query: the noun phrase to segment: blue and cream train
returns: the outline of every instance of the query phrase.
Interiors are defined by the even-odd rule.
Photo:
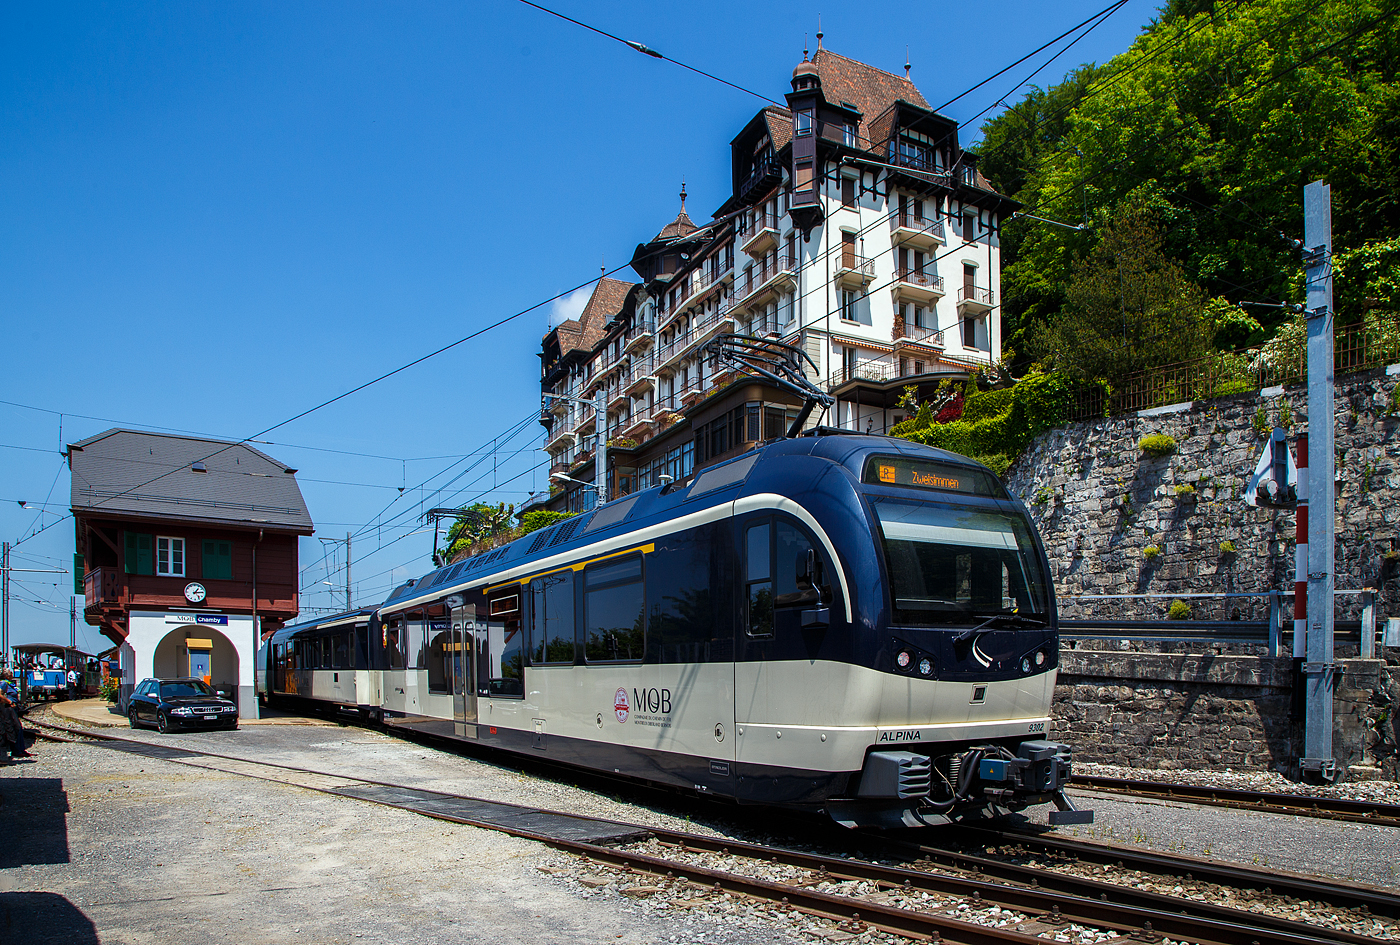
[[[1080,821],[1061,791],[1069,772],[1069,749],[1046,739],[1057,664],[1057,615],[1046,558],[1026,511],[985,468],[957,455],[893,438],[823,432],[770,443],[676,483],[626,496],[405,584],[379,606],[288,626],[269,638],[260,652],[258,686],[263,698],[310,700],[399,726],[749,803],[821,809],[847,824],[912,825],[1054,801],[1052,820]]]

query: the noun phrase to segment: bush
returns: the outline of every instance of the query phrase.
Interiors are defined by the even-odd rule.
[[[119,695],[119,685],[120,681],[118,677],[108,675],[103,677],[100,683],[98,692],[99,697],[110,703],[117,703]]]
[[[1169,620],[1186,620],[1190,618],[1191,614],[1191,608],[1184,600],[1176,599],[1170,604],[1167,616]]]
[[[1236,546],[1234,542],[1226,539],[1219,544],[1219,549],[1222,555],[1232,555],[1236,553]]]
[[[1011,387],[979,393],[967,397],[964,404],[962,418],[970,421],[974,421],[991,418],[1004,412],[1012,406],[1015,388]]]
[[[1173,493],[1177,498],[1185,499],[1195,497],[1197,493],[1195,486],[1189,483],[1183,483],[1173,487]]]
[[[1161,555],[1161,548],[1156,545],[1148,545],[1143,548],[1142,553],[1144,559],[1151,561]]]
[[[553,524],[563,519],[571,517],[576,513],[563,512],[548,510],[536,510],[526,513],[521,517],[517,535],[522,536]]]
[[[1173,437],[1165,434],[1149,434],[1139,440],[1138,447],[1140,451],[1157,457],[1169,455],[1176,451],[1177,445]]]

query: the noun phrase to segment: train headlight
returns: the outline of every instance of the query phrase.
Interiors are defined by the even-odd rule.
[[[1039,649],[1034,655],[1035,666],[1040,667],[1045,665],[1047,658],[1045,651]]]
[[[931,676],[933,669],[933,661],[929,658],[925,657],[919,661],[918,667],[920,674],[924,676]]]
[[[1032,667],[1031,660],[1028,655],[1021,660],[1021,671],[1025,674],[1030,674]]]
[[[912,662],[913,658],[911,653],[907,650],[901,650],[896,657],[896,663],[900,669],[908,669]]]

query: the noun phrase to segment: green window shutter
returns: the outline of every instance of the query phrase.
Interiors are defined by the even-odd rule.
[[[138,534],[130,532],[123,532],[124,540],[124,571],[128,574],[138,573],[137,566],[137,550],[136,550]]]
[[[205,539],[202,543],[202,576],[206,579],[232,579],[231,542]]]
[[[84,555],[75,553],[73,559],[74,594],[80,596],[85,594],[85,585],[84,581],[85,573]]]
[[[127,567],[128,573],[134,573],[140,575],[154,575],[153,535],[128,532],[128,544]],[[133,539],[135,552],[134,557],[132,553]]]

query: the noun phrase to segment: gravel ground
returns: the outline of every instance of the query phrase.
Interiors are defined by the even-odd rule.
[[[31,830],[63,835],[63,847],[26,863],[0,863],[0,941],[15,917],[38,910],[66,933],[52,940],[85,943],[63,920],[94,923],[106,943],[178,940],[177,929],[212,910],[209,941],[272,941],[294,927],[306,941],[348,942],[364,937],[402,942],[505,939],[582,940],[739,945],[748,941],[897,940],[678,885],[646,887],[636,879],[531,843],[364,803],[176,763],[137,758],[93,746],[40,743],[36,761],[3,769],[4,820],[70,804],[66,828],[51,817],[34,819]],[[753,820],[732,819],[717,805],[626,791],[614,797],[499,762],[424,747],[394,736],[354,727],[250,726],[238,731],[160,735],[152,731],[117,731],[125,737],[319,771],[713,835],[755,840]],[[1097,824],[1059,833],[1400,888],[1400,829],[1083,794],[1079,803],[1096,810]],[[1321,924],[1358,928],[1359,917],[1296,905]],[[1056,940],[1092,945],[1100,933],[1068,926],[1053,933]],[[967,918],[1015,927],[1024,917],[987,908]],[[1121,877],[1120,881],[1151,884],[1151,878]],[[1389,927],[1367,933],[1391,938]]]
[[[1227,769],[1222,771],[1145,769],[1077,762],[1073,765],[1076,774],[1167,783],[1347,799],[1400,805],[1400,784],[1393,781],[1359,781],[1328,785],[1314,785],[1292,781],[1277,772],[1256,771],[1238,772]]]

